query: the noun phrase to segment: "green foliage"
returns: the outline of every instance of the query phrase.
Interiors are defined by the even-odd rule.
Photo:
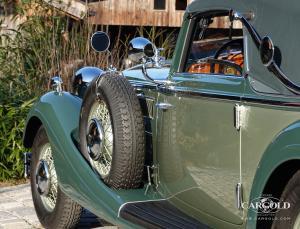
[[[159,48],[163,48],[163,50],[160,54],[168,59],[172,58],[176,43],[176,34],[179,33],[175,30],[169,31],[171,30],[152,27],[149,29],[145,29],[145,27],[139,27],[137,31],[138,35],[147,38]]]
[[[0,105],[0,162],[0,181],[2,181],[13,178],[18,179],[22,177],[23,171],[23,152],[25,152],[21,141],[25,123],[24,118],[28,112],[34,100],[30,100],[20,103],[8,104],[4,105]]]

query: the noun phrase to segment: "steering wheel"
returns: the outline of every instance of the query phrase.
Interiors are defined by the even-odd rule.
[[[243,39],[241,38],[233,40],[232,40],[222,45],[215,53],[213,59],[216,61],[212,61],[211,66],[211,73],[214,73],[215,71],[215,64],[217,63],[223,65],[229,66],[234,68],[241,73],[242,73],[242,66],[230,61],[226,60],[218,59],[221,54],[229,47],[235,47],[243,53]],[[236,56],[237,54],[232,57],[232,58]]]

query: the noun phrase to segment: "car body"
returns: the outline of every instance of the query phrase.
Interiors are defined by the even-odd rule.
[[[134,88],[143,108],[146,130],[146,151],[151,180],[145,178],[144,186],[138,189],[120,190],[111,189],[96,175],[81,154],[78,147],[78,128],[82,98],[67,92],[50,92],[42,96],[29,113],[24,138],[24,146],[31,147],[39,125],[44,125],[50,141],[59,183],[63,192],[72,199],[95,214],[117,225],[127,228],[151,226],[151,218],[134,216],[130,207],[134,206],[147,214],[156,211],[159,207],[182,212],[174,215],[174,222],[181,213],[186,217],[190,217],[212,228],[256,228],[261,224],[257,218],[261,213],[256,209],[250,209],[250,202],[265,195],[279,199],[286,185],[295,172],[300,169],[300,115],[300,98],[297,92],[297,86],[299,82],[297,62],[299,53],[297,42],[298,31],[287,24],[297,21],[299,4],[294,1],[287,2],[279,1],[221,1],[197,0],[188,5],[171,64],[160,68],[149,68],[148,73],[154,81],[150,81],[144,76],[141,65],[126,70],[122,72]],[[243,54],[243,72],[238,75],[221,72],[189,72],[186,67],[190,46],[192,42],[196,18],[202,15],[230,15],[230,10],[245,16],[249,24],[242,24]],[[286,73],[287,79],[280,77],[278,69],[272,72],[269,67],[261,63],[259,46],[260,36],[269,35],[280,54],[280,73]],[[158,204],[150,207],[148,203]]]

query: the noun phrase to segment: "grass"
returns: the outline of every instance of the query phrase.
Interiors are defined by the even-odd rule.
[[[19,178],[21,179],[12,179],[0,182],[0,189],[4,187],[6,187],[18,185],[25,184],[29,182],[29,180],[24,178]]]

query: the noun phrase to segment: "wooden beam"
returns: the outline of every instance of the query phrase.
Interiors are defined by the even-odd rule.
[[[87,16],[88,9],[85,4],[74,0],[43,0],[43,1],[57,9],[78,20],[82,19],[86,16]]]

